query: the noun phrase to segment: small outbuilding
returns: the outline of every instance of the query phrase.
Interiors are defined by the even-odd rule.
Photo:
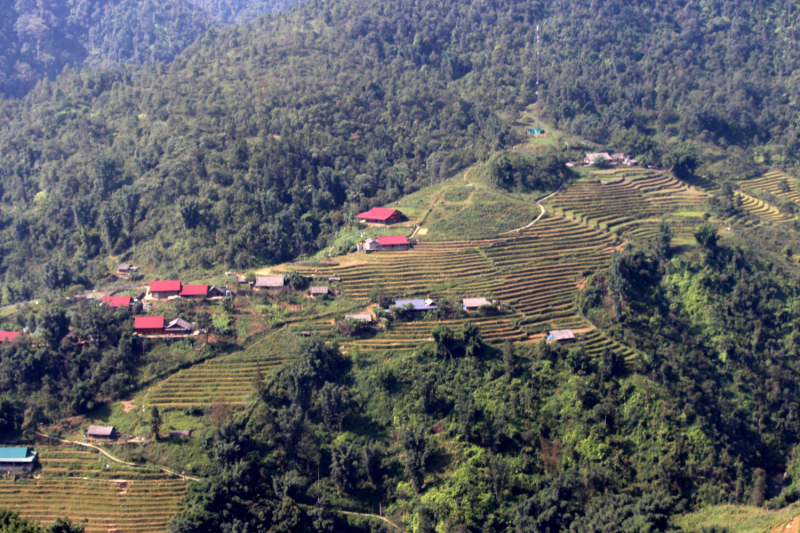
[[[388,236],[378,237],[377,241],[380,251],[396,251],[407,250],[412,246],[405,235],[397,235],[395,236]]]
[[[168,334],[191,334],[194,330],[194,325],[180,318],[177,318],[172,321],[164,328],[164,332]]]
[[[476,311],[482,306],[486,305],[490,305],[493,303],[485,298],[466,298],[462,300],[462,304],[463,308],[467,311]]]
[[[406,219],[405,215],[398,210],[389,208],[374,207],[368,211],[356,215],[355,218],[370,224],[376,224],[389,225]]]
[[[421,299],[399,300],[395,300],[395,307],[403,308],[410,304],[414,307],[410,311],[419,312],[423,312],[431,310],[438,309],[438,307],[432,299],[428,298],[429,299]]]
[[[26,447],[0,447],[0,472],[31,472],[37,459],[37,452],[33,451]]]
[[[138,267],[136,266],[124,263],[122,263],[118,265],[118,272],[124,274],[129,274],[127,273],[138,271]]]
[[[160,280],[158,281],[152,281],[150,284],[149,291],[153,299],[165,300],[171,297],[179,296],[182,288],[182,284],[180,280]]]
[[[130,307],[132,302],[132,296],[107,296],[109,295],[103,297],[101,303],[105,304],[109,307],[115,308],[120,307]]]
[[[208,288],[208,298],[219,297],[224,297],[226,294],[226,289],[215,285],[213,285]]]
[[[547,341],[551,341],[558,342],[563,344],[576,342],[576,338],[573,332],[568,329],[563,330],[554,330],[549,332],[547,337]]]
[[[370,324],[374,322],[373,316],[369,313],[363,313],[345,314],[344,319],[347,321],[356,320],[360,320]]]
[[[363,250],[367,253],[378,251],[380,250],[380,246],[377,240],[372,238],[367,238],[363,244]]]
[[[310,295],[313,299],[319,296],[326,295],[329,293],[329,286],[310,286]]]
[[[162,316],[135,316],[134,328],[135,332],[141,335],[162,334],[164,333],[165,318]]]
[[[258,276],[256,280],[254,288],[259,289],[278,289],[284,287],[286,283],[286,278],[283,276]]]
[[[94,438],[111,439],[116,438],[117,435],[113,426],[108,426],[90,425],[85,435],[90,438]]]
[[[169,432],[169,437],[172,438],[188,438],[190,435],[190,430],[172,430],[170,431]]]
[[[0,331],[0,343],[8,341],[9,342],[13,342],[17,337],[21,335],[21,332],[7,331]]]

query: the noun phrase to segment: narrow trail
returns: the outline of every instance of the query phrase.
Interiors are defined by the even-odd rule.
[[[366,517],[375,518],[379,519],[387,523],[402,533],[406,533],[403,529],[398,526],[384,517],[378,515],[359,513],[340,510],[335,510],[342,514],[358,516]]]
[[[543,217],[545,213],[545,208],[540,203],[549,199],[560,191],[563,186],[563,182],[562,185],[552,193],[538,201],[536,203],[540,209],[540,215],[530,223],[522,227],[515,229],[510,230],[499,235],[504,235],[515,232],[519,232],[523,230],[531,227],[539,220]]]
[[[36,431],[35,434],[44,437],[58,441],[63,443],[77,445],[97,450],[111,461],[128,466],[135,467],[137,468],[143,466],[138,464],[123,461],[114,457],[101,448],[95,445],[74,441],[67,440],[52,436]],[[176,473],[166,468],[156,465],[152,465],[164,472],[186,480],[201,481],[200,479]]]

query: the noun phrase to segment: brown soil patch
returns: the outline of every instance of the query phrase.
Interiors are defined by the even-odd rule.
[[[800,514],[791,519],[790,521],[780,525],[772,530],[771,533],[798,533],[798,526],[800,523]]]
[[[128,413],[134,410],[135,408],[134,401],[122,401],[123,409],[124,413]]]
[[[587,282],[587,278],[583,278],[585,279],[580,279],[576,281],[576,287],[580,290],[584,290],[586,286]]]
[[[120,491],[119,494],[121,496],[126,494],[128,489],[131,482],[129,481],[116,481],[115,484],[116,488]]]

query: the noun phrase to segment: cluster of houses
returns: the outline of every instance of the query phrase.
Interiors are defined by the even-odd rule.
[[[178,317],[167,324],[164,316],[136,316],[134,322],[134,330],[138,335],[157,336],[178,336],[183,337],[194,334],[197,324],[188,322]]]
[[[183,285],[180,280],[158,280],[150,282],[148,293],[145,297],[146,300],[167,300],[183,298],[191,299],[194,298],[214,298],[225,297],[227,293],[227,289],[216,285]]]
[[[634,158],[624,154],[610,154],[607,152],[602,152],[598,153],[586,153],[584,160],[584,166],[596,166],[599,161],[603,161],[608,162],[609,165],[615,165],[636,166],[639,162]]]
[[[375,238],[368,238],[362,243],[357,243],[357,249],[366,253],[382,251],[401,251],[410,249],[414,243],[410,241],[405,235],[397,235],[393,236],[383,236]],[[387,226],[408,219],[402,212],[396,209],[388,208],[374,207],[368,211],[356,215],[355,218],[367,224],[377,226]]]

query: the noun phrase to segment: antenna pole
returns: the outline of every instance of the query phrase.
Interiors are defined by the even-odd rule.
[[[537,119],[537,127],[536,131],[537,133],[541,132],[540,123],[540,105],[539,94],[540,72],[540,48],[539,31],[540,27],[537,24],[536,31],[536,46],[537,68],[536,91]]]

